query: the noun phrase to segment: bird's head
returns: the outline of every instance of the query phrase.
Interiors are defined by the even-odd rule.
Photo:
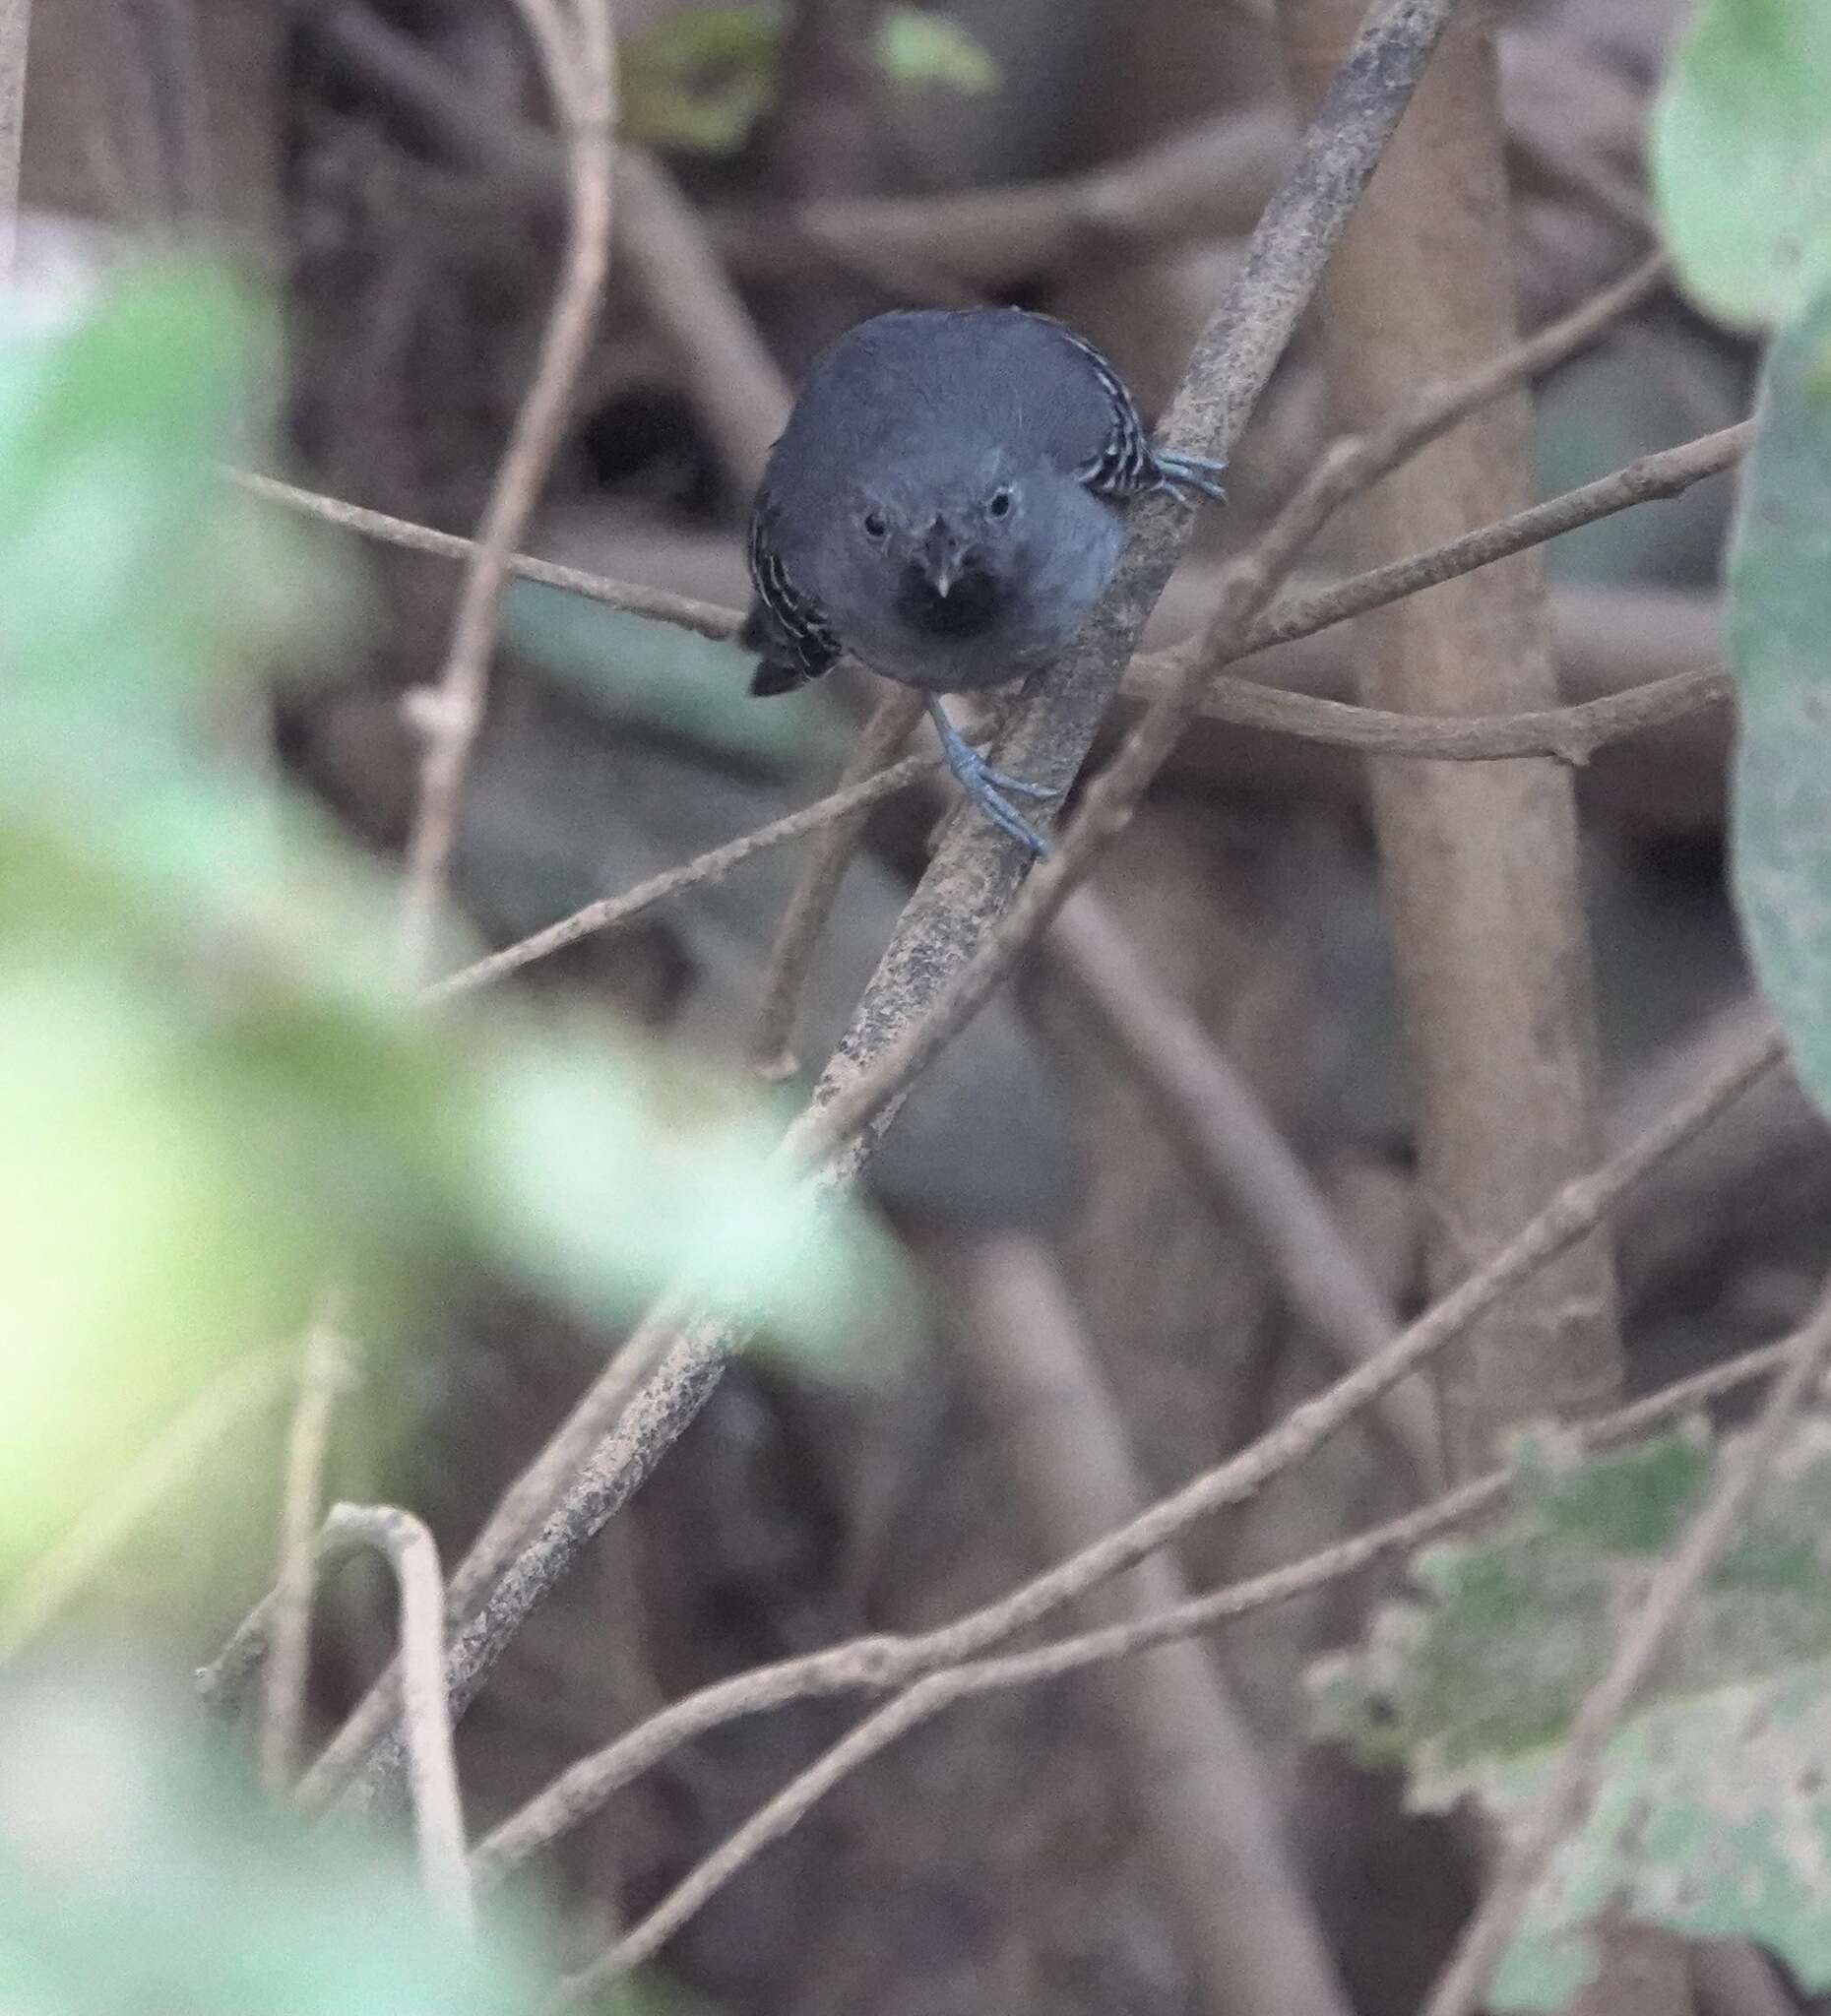
[[[1022,566],[1025,481],[1000,459],[977,469],[899,469],[885,481],[859,486],[849,534],[862,564],[880,573],[906,623],[942,635],[962,635],[990,626]]]

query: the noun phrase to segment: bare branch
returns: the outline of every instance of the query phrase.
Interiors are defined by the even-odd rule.
[[[1527,508],[1416,556],[1373,568],[1326,591],[1279,601],[1248,630],[1243,656],[1274,644],[1298,639],[1642,503],[1675,497],[1701,479],[1736,466],[1752,443],[1757,422],[1746,420],[1673,448],[1645,455],[1603,477]]]
[[[640,585],[617,581],[517,552],[508,557],[507,570],[517,576],[574,593],[602,604],[667,623],[716,642],[733,639],[743,619],[741,611]],[[227,468],[221,472],[238,486],[272,504],[320,520],[362,536],[437,557],[458,560],[474,559],[480,551],[476,541],[346,502],[268,476]]]
[[[1425,2005],[1424,2016],[1473,2016],[1556,1847],[1587,1816],[1596,1795],[1604,1751],[1635,1699],[1685,1606],[1732,1539],[1798,1412],[1831,1359],[1831,1294],[1826,1294],[1805,1327],[1788,1343],[1784,1369],[1743,1440],[1725,1451],[1705,1501],[1617,1636],[1608,1668],[1580,1705],[1544,1790],[1503,1853],[1499,1868]]]
[[[661,872],[619,896],[600,900],[549,926],[428,986],[420,997],[429,1004],[477,989],[596,932],[621,927],[681,890],[723,878],[760,851],[818,831],[869,808],[941,766],[940,756],[916,755],[674,868]]]
[[[410,982],[423,977],[437,904],[456,838],[469,760],[481,723],[510,554],[522,536],[563,430],[572,390],[591,339],[608,266],[615,52],[606,0],[582,0],[574,32],[555,0],[515,0],[537,49],[567,152],[568,228],[562,273],[530,386],[496,475],[459,602],[447,662],[434,688],[416,697],[412,720],[423,737],[419,807],[408,848],[401,926],[403,971]]]
[[[404,1725],[421,1877],[431,1902],[468,1940],[474,1933],[474,1914],[451,1724],[444,1692],[445,1591],[436,1542],[422,1519],[396,1507],[342,1504],[333,1507],[324,1524],[324,1544],[341,1551],[355,1544],[371,1546],[387,1557],[399,1585]]]

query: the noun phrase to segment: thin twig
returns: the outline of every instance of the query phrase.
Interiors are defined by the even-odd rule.
[[[614,44],[606,0],[581,0],[575,33],[555,0],[516,0],[517,8],[537,46],[566,149],[568,200],[563,267],[532,380],[495,477],[459,600],[447,662],[434,687],[414,697],[413,722],[423,737],[418,809],[408,847],[401,926],[403,972],[410,983],[423,978],[436,910],[456,839],[467,770],[481,723],[510,556],[524,532],[565,425],[568,404],[593,334],[607,266],[612,207],[611,185]]]
[[[772,946],[762,989],[762,1000],[748,1047],[752,1068],[767,1081],[776,1082],[792,1076],[799,1067],[792,1046],[794,1019],[809,969],[850,862],[861,838],[868,806],[826,824],[797,880]],[[838,785],[841,791],[869,778],[897,755],[922,715],[922,697],[907,688],[890,686],[860,732]]]
[[[660,903],[685,889],[721,879],[756,854],[864,811],[940,766],[940,756],[914,755],[889,768],[668,870],[658,873],[619,896],[598,900],[553,924],[426,987],[420,997],[428,1005],[477,989],[594,933],[623,926]]]
[[[436,1542],[422,1519],[396,1507],[341,1504],[332,1508],[323,1527],[326,1545],[340,1549],[356,1543],[375,1548],[388,1559],[399,1586],[404,1726],[421,1878],[430,1900],[468,1940],[474,1933],[474,1913],[451,1723],[443,1690],[445,1591]]]
[[[837,1784],[911,1729],[961,1698],[1000,1689],[1037,1684],[1110,1660],[1125,1658],[1313,1591],[1466,1522],[1501,1501],[1517,1474],[1504,1469],[1473,1481],[1425,1506],[1293,1564],[1146,1616],[1056,1640],[1035,1650],[963,1664],[928,1673],[796,1777],[705,1859],[618,1943],[562,1985],[562,1997],[573,2002],[649,1958],[688,1918],[764,1848],[793,1827]],[[1786,1366],[1796,1358],[1800,1336],[1752,1352],[1575,1430],[1585,1448],[1610,1446]],[[479,1875],[494,1881],[511,1864],[586,1815],[537,1811],[565,1783],[562,1779],[478,1847]],[[537,1841],[525,1821],[534,1818],[561,1822]]]
[[[619,152],[620,204],[619,252],[648,315],[674,353],[695,410],[714,444],[731,488],[747,500],[761,477],[768,452],[786,422],[792,398],[788,384],[726,274],[709,246],[697,215],[664,165],[642,150],[627,147]]]
[[[1420,757],[1473,763],[1530,757],[1552,757],[1580,769],[1601,747],[1734,701],[1735,683],[1726,669],[1695,668],[1589,701],[1559,707],[1489,716],[1436,717],[1390,711],[1237,679],[1218,679],[1199,708],[1202,719],[1274,731],[1306,741],[1389,757]],[[1168,688],[1154,668],[1138,682],[1139,697],[1160,698]]]
[[[287,1441],[270,1653],[264,1674],[261,1766],[263,1782],[276,1799],[284,1796],[291,1784],[304,1718],[317,1536],[332,1414],[350,1372],[334,1306],[329,1299],[307,1331],[299,1357],[299,1392]]]
[[[1424,2016],[1472,2016],[1531,1901],[1532,1894],[1559,1843],[1586,1819],[1596,1797],[1604,1754],[1689,1600],[1733,1537],[1798,1412],[1831,1357],[1831,1297],[1829,1292],[1787,1348],[1785,1366],[1746,1436],[1724,1452],[1707,1497],[1617,1637],[1608,1667],[1577,1711],[1546,1787],[1516,1831],[1511,1831],[1498,1870],[1425,2005]]]
[[[1571,1183],[1517,1236],[1364,1365],[1305,1403],[1256,1442],[1150,1508],[1130,1523],[984,1607],[916,1637],[875,1636],[716,1683],[663,1711],[628,1735],[570,1769],[532,1805],[497,1829],[477,1852],[484,1864],[507,1866],[585,1816],[619,1788],[689,1739],[727,1721],[809,1694],[887,1689],[971,1658],[1074,1601],[1214,1512],[1243,1501],[1319,1446],[1388,1388],[1444,1349],[1503,1293],[1600,1223],[1637,1182],[1689,1142],[1711,1119],[1783,1057],[1784,1041],[1765,1028],[1742,1039],[1670,1113],[1591,1175]],[[1643,1424],[1647,1418],[1631,1408],[1613,1418]],[[1706,1388],[1685,1388],[1700,1401]]]
[[[1231,663],[1278,644],[1296,641],[1640,504],[1674,497],[1699,481],[1736,466],[1747,451],[1756,422],[1745,421],[1678,446],[1645,455],[1609,474],[1413,556],[1357,574],[1327,590],[1281,598],[1251,625]],[[1453,721],[1352,709],[1390,723],[1393,739],[1363,744],[1394,754],[1461,758],[1567,753],[1555,724],[1576,709]],[[742,623],[742,611],[517,554],[510,571],[717,641],[729,641]],[[378,540],[457,560],[474,551],[474,542],[259,475],[230,470],[224,473],[254,495]],[[1148,698],[1196,646],[1192,639],[1136,656],[1125,678]],[[1244,717],[1244,724],[1356,746],[1336,714],[1312,719],[1294,712],[1290,719]],[[1211,690],[1203,714],[1232,720],[1233,696],[1243,681]],[[1545,746],[1483,746],[1480,737],[1499,738],[1516,722],[1523,735],[1545,734]],[[1633,731],[1642,724],[1596,716],[1599,731],[1586,746]],[[1431,738],[1443,727],[1479,731],[1473,743]],[[1272,707],[1286,697],[1277,688],[1244,686],[1248,695],[1272,694]]]
[[[721,643],[735,638],[744,612],[650,587],[619,581],[517,552],[507,558],[508,571],[520,577],[576,594],[607,606],[663,622]],[[224,467],[222,474],[239,487],[271,504],[319,520],[367,538],[440,558],[462,561],[474,559],[480,551],[475,540],[429,528],[254,472]]]
[[[1757,422],[1746,420],[1672,448],[1646,454],[1606,475],[1461,536],[1423,553],[1372,568],[1327,590],[1280,600],[1248,629],[1243,654],[1301,638],[1642,503],[1675,497],[1702,479],[1736,466],[1753,443]]]
[[[241,1359],[213,1381],[60,1541],[36,1559],[0,1610],[0,1663],[4,1663],[36,1638],[77,1599],[158,1504],[174,1493],[193,1474],[207,1453],[236,1426],[279,1395],[297,1362],[292,1354],[275,1351]]]

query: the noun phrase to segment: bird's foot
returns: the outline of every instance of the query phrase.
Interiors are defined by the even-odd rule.
[[[1169,451],[1154,451],[1153,457],[1158,473],[1154,487],[1181,494],[1192,491],[1216,503],[1226,503],[1227,491],[1219,479],[1227,466],[1226,461]]]
[[[1042,800],[1055,795],[1050,788],[1028,782],[996,769],[957,731],[936,699],[930,698],[927,709],[939,732],[949,767],[969,799],[992,824],[1039,858],[1048,855],[1049,845],[1019,813],[1006,794]]]

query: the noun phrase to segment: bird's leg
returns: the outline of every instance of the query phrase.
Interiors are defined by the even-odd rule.
[[[1193,491],[1215,502],[1224,503],[1228,494],[1219,479],[1227,465],[1225,461],[1170,451],[1153,450],[1152,458],[1157,473],[1154,488],[1178,492]]]
[[[990,766],[981,754],[963,738],[947,716],[937,695],[928,695],[925,706],[938,733],[949,766],[970,800],[999,829],[1041,858],[1049,852],[1047,842],[1027,823],[1002,793],[1042,799],[1054,795],[1049,788],[1013,777]]]

